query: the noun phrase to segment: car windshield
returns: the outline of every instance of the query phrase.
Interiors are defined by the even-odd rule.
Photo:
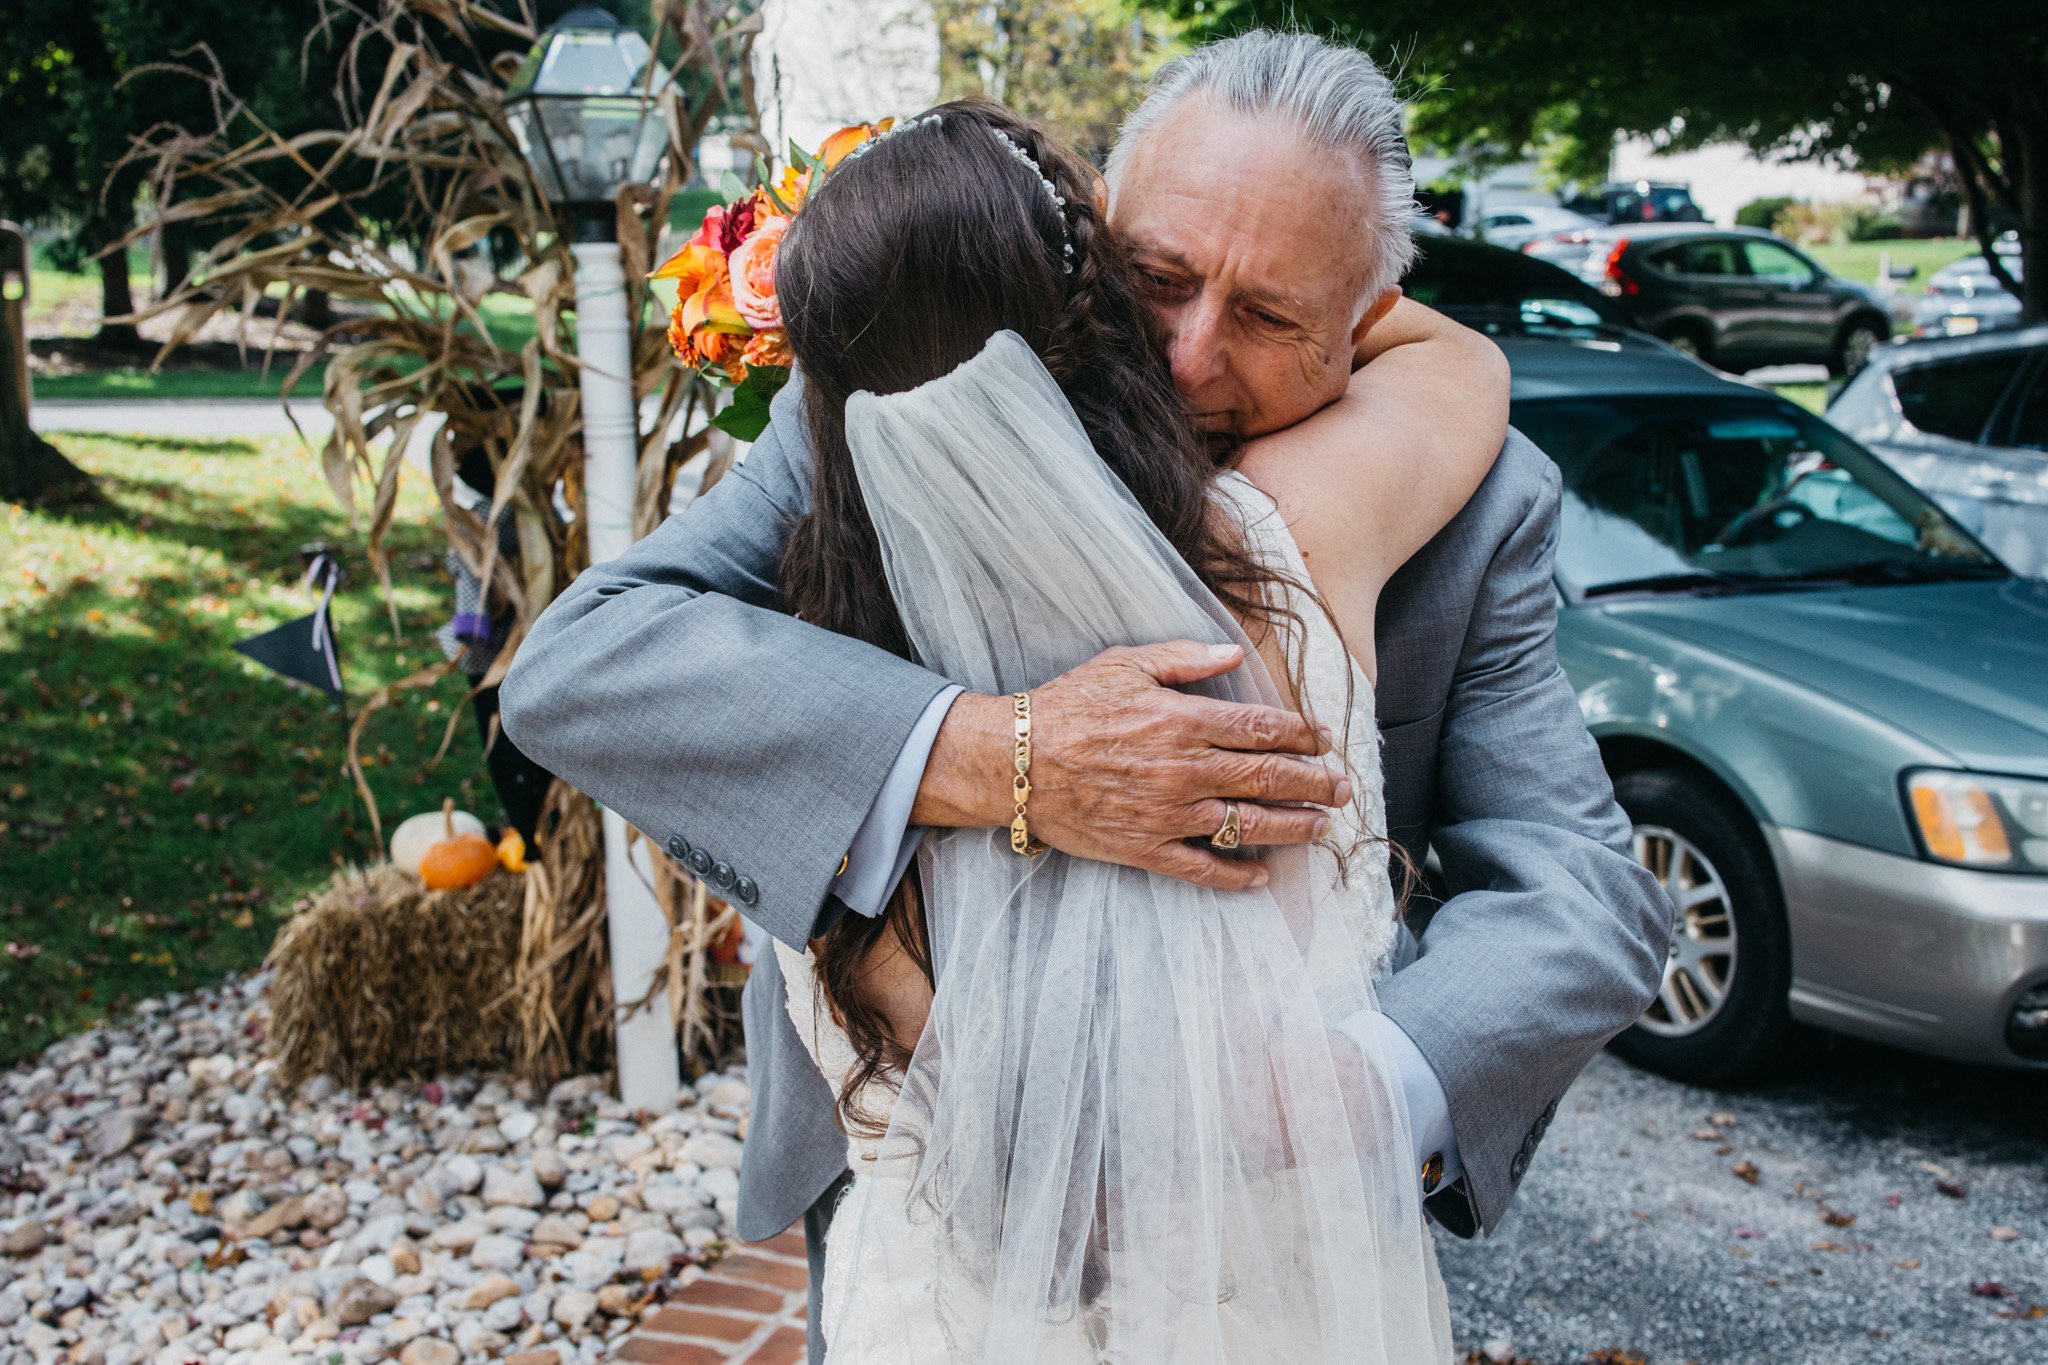
[[[1568,593],[1585,597],[1628,591],[1749,591],[1806,584],[1907,582],[2004,575],[2004,567],[1927,498],[1834,428],[1789,404],[1761,398],[1665,395],[1554,400],[1517,405],[1514,423],[1558,462],[1565,481],[1556,574]]]
[[[1657,218],[1676,217],[1693,209],[1694,205],[1688,190],[1681,188],[1668,188],[1658,187],[1650,190],[1649,201]]]

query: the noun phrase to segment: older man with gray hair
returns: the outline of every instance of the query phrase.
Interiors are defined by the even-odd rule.
[[[1629,832],[1553,649],[1557,470],[1512,431],[1491,472],[1460,514],[1393,578],[1379,598],[1374,638],[1389,830],[1418,864],[1434,850],[1448,895],[1418,938],[1408,931],[1377,1022],[1398,1065],[1430,1213],[1461,1237],[1498,1223],[1570,1081],[1655,993],[1669,924],[1662,891],[1628,855]],[[586,572],[543,616],[502,688],[503,723],[520,747],[651,834],[768,932],[799,950],[844,913],[879,914],[926,827],[1007,825],[1010,700],[970,693],[900,657],[795,620],[779,611],[776,581],[788,528],[808,506],[811,457],[792,384],[748,458],[711,493],[620,558]],[[1206,432],[1231,443],[1282,431],[1380,384],[1427,396],[1426,419],[1391,425],[1341,458],[1412,462],[1501,418],[1465,400],[1467,366],[1498,390],[1498,351],[1398,295],[1411,256],[1412,179],[1400,104],[1384,74],[1361,53],[1308,36],[1257,31],[1204,47],[1164,68],[1109,159],[1111,225],[1135,258],[1178,384]],[[1262,872],[1190,838],[1189,811],[1239,801],[1246,844],[1307,843],[1321,807],[1348,801],[1348,782],[1288,756],[1322,747],[1298,716],[1261,707],[1192,711],[1172,688],[1236,666],[1189,641],[1110,651],[1035,690],[1032,832],[1060,850],[1222,887],[1249,886]],[[811,1249],[814,1324],[825,1226],[847,1172],[833,1095],[797,1039],[771,953],[748,986],[746,1011],[754,1103],[742,1172],[738,1234],[761,1240],[804,1218]],[[1327,472],[1298,452],[1259,476],[1312,491]]]

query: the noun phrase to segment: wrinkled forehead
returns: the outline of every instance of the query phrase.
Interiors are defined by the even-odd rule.
[[[1205,278],[1228,274],[1234,292],[1302,306],[1339,295],[1348,308],[1373,274],[1373,235],[1365,229],[1372,203],[1371,173],[1357,154],[1317,148],[1281,114],[1240,114],[1194,93],[1179,102],[1167,117],[1119,150],[1110,184],[1110,225],[1141,260],[1150,258]]]

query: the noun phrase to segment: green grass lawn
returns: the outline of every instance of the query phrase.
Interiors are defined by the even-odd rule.
[[[0,951],[0,1065],[10,1064],[138,999],[201,985],[260,961],[281,919],[340,862],[372,856],[367,820],[341,772],[340,716],[327,700],[232,653],[231,643],[311,611],[318,599],[300,587],[299,545],[322,535],[347,547],[351,580],[333,604],[351,699],[441,658],[430,634],[451,609],[432,492],[418,471],[406,468],[391,546],[401,633],[396,638],[367,562],[321,480],[317,456],[289,438],[253,442],[57,435],[65,454],[97,476],[105,505],[47,510],[0,504]],[[447,759],[428,765],[464,687],[459,675],[401,699],[369,721],[361,751],[387,827],[450,796],[488,822],[501,820],[471,716],[463,713]]]
[[[1846,279],[1867,284],[1876,282],[1880,262],[1888,254],[1894,266],[1916,266],[1919,273],[1906,287],[1922,284],[1940,267],[1967,256],[1980,254],[1975,239],[1950,238],[1860,242],[1802,248],[1829,271]]]
[[[282,384],[290,369],[290,359],[274,363],[266,375],[258,366],[243,371],[167,370],[153,373],[145,367],[125,367],[37,378],[33,381],[36,400],[211,399],[282,399]],[[290,396],[316,400],[323,394],[324,364],[301,376]]]

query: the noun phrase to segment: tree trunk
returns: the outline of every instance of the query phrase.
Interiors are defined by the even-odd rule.
[[[192,256],[190,237],[184,223],[169,225],[162,229],[161,250],[164,272],[164,286],[163,297],[169,297],[185,284],[189,276]]]
[[[0,500],[27,502],[70,489],[90,486],[91,478],[31,429],[23,387],[16,378],[26,359],[16,348],[21,344],[19,329],[9,324],[12,319],[0,319]]]
[[[334,316],[330,291],[322,289],[307,289],[301,297],[298,310],[299,319],[308,327],[323,330],[333,324]]]
[[[2022,272],[2020,295],[2024,325],[2048,321],[2048,102],[2034,94],[2023,116],[2014,120],[2015,155],[2007,157],[2014,170]]]
[[[135,307],[130,282],[128,252],[123,248],[99,257],[102,289],[102,322],[96,338],[102,345],[136,347],[142,343],[134,324],[109,321],[132,313]],[[133,213],[124,200],[110,197],[104,239],[109,243],[121,241],[133,226]]]

